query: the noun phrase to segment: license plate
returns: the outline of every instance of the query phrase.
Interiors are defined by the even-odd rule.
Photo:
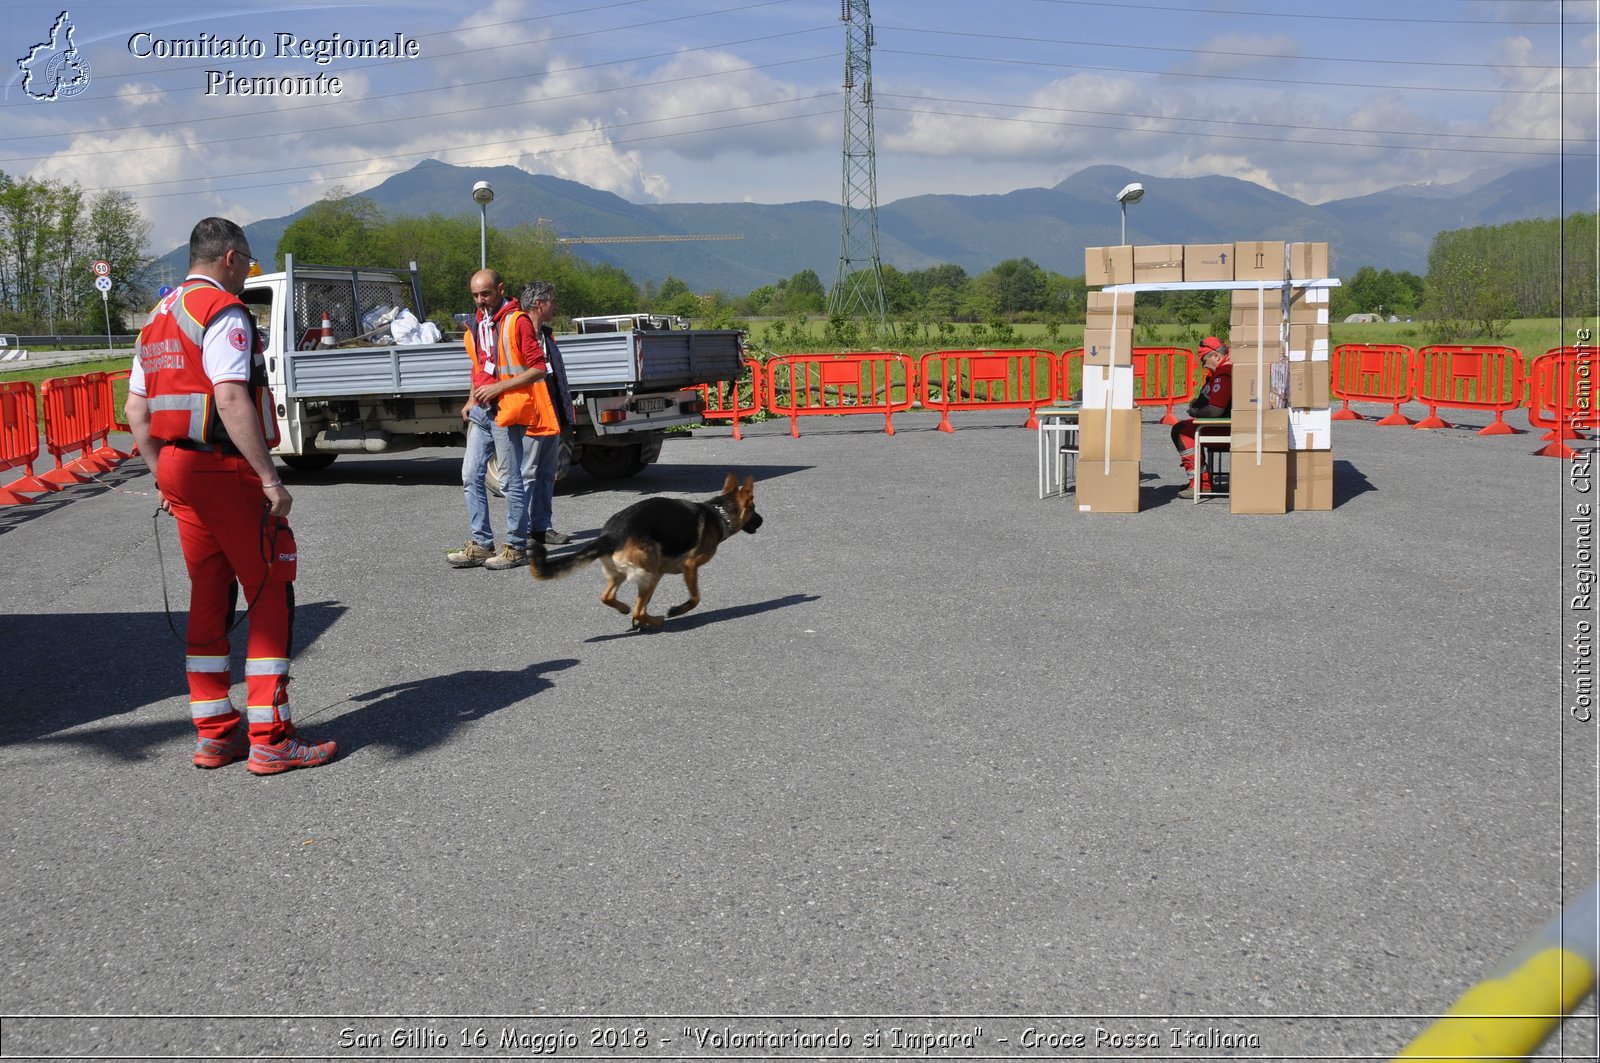
[[[658,412],[668,409],[672,404],[672,400],[664,397],[646,397],[635,399],[631,405],[636,412],[646,414]]]

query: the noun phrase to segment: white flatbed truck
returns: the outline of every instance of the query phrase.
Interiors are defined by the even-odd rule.
[[[286,254],[284,271],[248,278],[242,296],[264,337],[267,367],[281,439],[273,454],[291,469],[310,471],[326,468],[342,455],[384,453],[465,443],[465,425],[459,414],[470,390],[470,367],[462,342],[393,343],[383,319],[405,309],[419,322],[426,321],[415,262],[406,270],[296,265]],[[735,380],[743,368],[743,332],[733,329],[695,330],[680,319],[632,314],[576,319],[577,333],[556,336],[574,401],[577,423],[564,433],[559,478],[575,463],[595,478],[612,479],[633,475],[659,458],[667,429],[700,422],[705,404],[695,385]],[[321,328],[326,314],[332,341],[325,345]]]

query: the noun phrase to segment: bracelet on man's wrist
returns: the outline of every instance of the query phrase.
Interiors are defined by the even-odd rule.
[[[264,482],[262,485],[264,490],[266,489],[281,488],[284,482],[280,479],[270,483]]]

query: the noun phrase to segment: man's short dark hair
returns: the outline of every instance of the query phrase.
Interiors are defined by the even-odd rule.
[[[219,217],[207,217],[198,222],[192,231],[189,244],[189,266],[221,260],[229,249],[242,251],[248,247],[248,239],[240,226],[230,220]]]

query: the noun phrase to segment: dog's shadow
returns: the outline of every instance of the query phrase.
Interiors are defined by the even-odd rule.
[[[727,607],[706,611],[697,611],[683,617],[667,619],[662,627],[637,629],[593,637],[585,641],[589,643],[599,643],[646,634],[692,630],[710,624],[733,619],[748,617],[781,608],[821,600],[819,595],[792,594],[762,602]]]
[[[320,723],[315,720],[320,711],[297,717],[297,723],[308,723],[315,736],[336,739],[342,756],[368,745],[384,746],[401,756],[417,755],[445,742],[463,725],[525,701],[555,686],[549,675],[576,666],[579,662],[570,658],[537,662],[516,670],[469,669],[415,679],[352,695],[350,700],[363,703],[361,707]]]

